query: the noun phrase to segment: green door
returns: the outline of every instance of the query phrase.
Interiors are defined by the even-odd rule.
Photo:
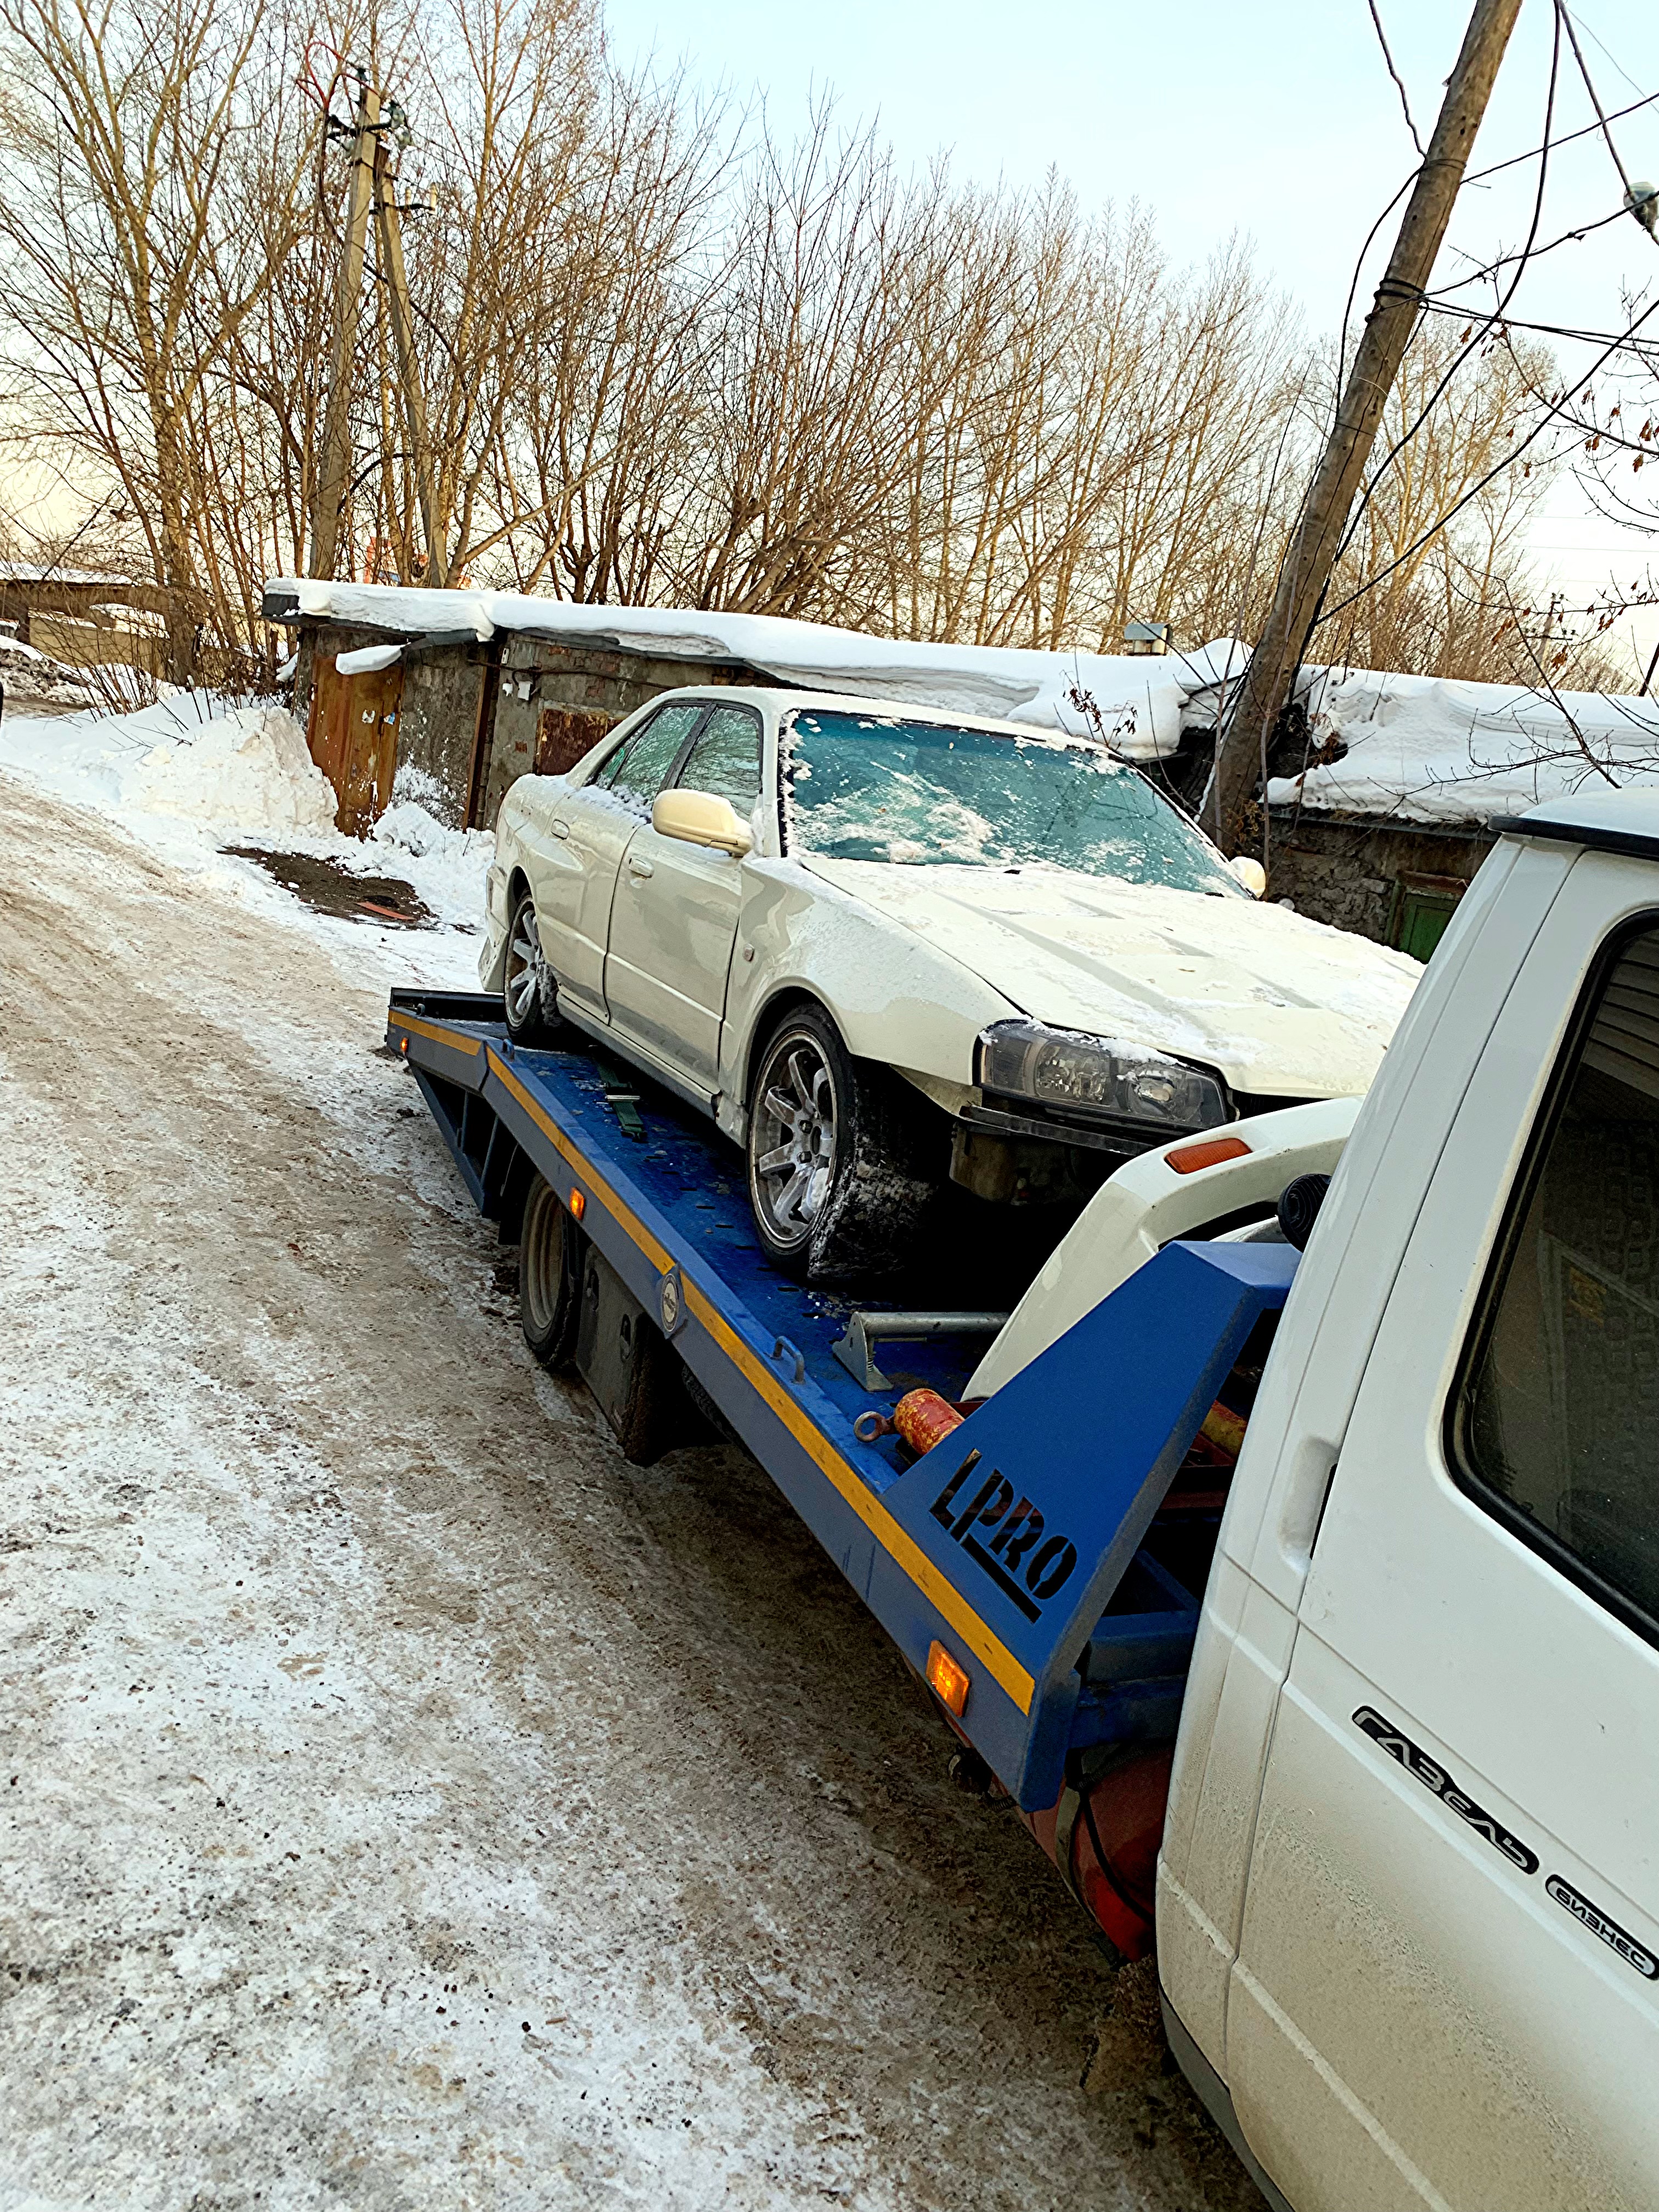
[[[1413,889],[1402,885],[1398,895],[1391,938],[1393,945],[1418,960],[1426,963],[1445,931],[1458,902],[1455,896],[1442,892]]]

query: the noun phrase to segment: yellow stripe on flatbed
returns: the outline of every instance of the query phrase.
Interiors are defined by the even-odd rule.
[[[953,1628],[1021,1711],[1029,1711],[1035,1690],[1034,1679],[999,1641],[856,1473],[832,1448],[791,1397],[771,1370],[746,1346],[694,1283],[686,1282],[688,1308],[716,1340],[883,1547]]]
[[[483,1042],[422,1018],[405,1014],[398,1014],[389,1018],[388,1026],[419,1035],[475,1057],[484,1049]]]
[[[1034,1679],[987,1626],[800,1407],[771,1368],[741,1338],[682,1267],[688,1307],[877,1540],[953,1629],[1022,1712],[1029,1712],[1035,1691]],[[665,1273],[673,1258],[568,1138],[495,1049],[440,1025],[400,1014],[393,1024],[473,1054],[487,1048],[487,1065],[594,1197],[604,1205],[655,1269]]]

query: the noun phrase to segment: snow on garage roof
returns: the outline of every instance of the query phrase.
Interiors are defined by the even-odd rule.
[[[1075,685],[1092,697],[1116,748],[1133,757],[1148,758],[1173,752],[1179,742],[1185,705],[1195,690],[1216,679],[1233,657],[1242,667],[1247,649],[1224,640],[1194,656],[1122,656],[885,640],[832,626],[766,616],[670,609],[584,605],[502,592],[430,590],[283,578],[267,585],[267,612],[283,620],[307,615],[418,635],[470,632],[483,641],[501,630],[714,662],[740,661],[790,685],[863,694],[1082,732],[1088,726],[1068,696]]]
[[[1272,804],[1447,825],[1506,821],[1543,802],[1584,792],[1659,786],[1659,701],[1627,695],[1540,691],[1503,685],[1365,671],[1310,670],[1306,691],[1313,742],[1338,738],[1348,747],[1343,758],[1268,785]]]
[[[267,611],[279,620],[312,615],[416,636],[513,632],[714,663],[738,661],[791,685],[879,696],[1082,732],[1085,721],[1068,696],[1075,685],[1091,696],[1120,750],[1142,760],[1173,752],[1184,729],[1212,728],[1223,687],[1237,683],[1249,662],[1249,647],[1229,639],[1170,656],[1120,656],[886,640],[832,626],[771,617],[675,609],[585,605],[503,592],[420,589],[284,578],[269,584]],[[1348,748],[1343,758],[1269,785],[1271,802],[1317,811],[1450,825],[1508,820],[1541,802],[1583,790],[1659,785],[1659,700],[1580,692],[1546,693],[1522,688],[1362,670],[1310,668],[1303,679],[1315,743],[1335,737]]]

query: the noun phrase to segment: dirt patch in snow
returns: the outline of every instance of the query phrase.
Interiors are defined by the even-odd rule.
[[[707,1448],[640,1471],[621,1462],[586,1394],[544,1376],[523,1348],[495,1234],[476,1215],[404,1068],[377,1055],[385,1010],[378,970],[353,980],[325,937],[281,923],[244,873],[183,873],[100,817],[3,778],[0,806],[0,2204],[242,2212],[755,2208],[823,2200],[910,2212],[1071,2207],[1243,2211],[1259,2200],[1178,2077],[1095,2059],[1120,2008],[1085,1923],[1013,1818],[951,1787],[945,1739],[895,1653],[758,1468],[738,1452]]]
[[[420,927],[434,927],[437,919],[416,893],[413,885],[398,878],[354,872],[329,858],[232,844],[220,848],[228,854],[252,860],[317,912],[349,919],[362,915]]]

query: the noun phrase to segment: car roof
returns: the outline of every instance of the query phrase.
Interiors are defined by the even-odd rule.
[[[805,708],[903,719],[1032,738],[1054,740],[1077,739],[1080,733],[1066,732],[1057,725],[1042,725],[959,711],[937,704],[889,696],[830,692],[798,687],[712,684],[680,686],[657,695],[648,703],[653,706],[679,698],[747,702],[779,714]]]

